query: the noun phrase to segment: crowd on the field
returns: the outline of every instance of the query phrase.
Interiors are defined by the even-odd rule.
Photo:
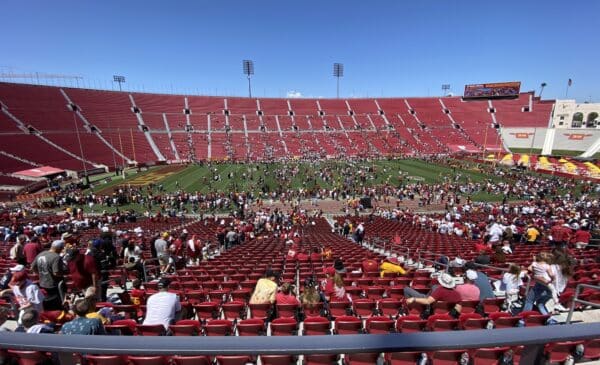
[[[324,165],[315,172],[294,162],[277,165],[252,166],[240,176],[245,180],[256,181],[250,191],[223,188],[230,182],[240,177],[231,172],[225,177],[220,176],[216,168],[212,170],[217,183],[205,182],[212,189],[208,192],[186,191],[177,184],[176,191],[167,192],[162,185],[136,186],[117,186],[111,194],[101,194],[82,190],[73,184],[65,185],[54,198],[53,205],[58,207],[85,206],[97,213],[108,207],[138,206],[149,214],[154,211],[160,211],[166,215],[195,214],[249,210],[254,206],[259,209],[277,202],[294,207],[304,200],[310,200],[313,205],[318,205],[319,201],[328,199],[345,202],[347,213],[361,210],[360,197],[369,197],[374,206],[387,206],[407,200],[415,200],[422,207],[434,206],[452,209],[459,204],[468,210],[472,204],[472,196],[481,193],[499,197],[506,203],[510,200],[526,200],[532,197],[556,196],[561,193],[568,194],[579,190],[584,194],[593,194],[599,191],[600,185],[589,182],[578,182],[551,176],[531,175],[498,167],[483,165],[475,167],[481,172],[502,178],[475,182],[462,175],[460,171],[473,166],[467,163],[442,157],[430,157],[431,162],[449,165],[456,171],[452,176],[440,176],[441,183],[430,184],[420,181],[413,181],[399,175],[398,180],[375,185],[378,175],[389,171],[378,172],[373,166],[350,162],[346,165]],[[291,182],[299,176],[303,178],[303,187],[291,188]],[[272,177],[278,184],[270,188],[264,181]],[[331,188],[319,187],[321,181]],[[258,174],[262,167],[262,175]]]

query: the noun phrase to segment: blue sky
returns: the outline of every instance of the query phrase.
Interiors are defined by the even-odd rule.
[[[522,90],[539,90],[540,82],[548,83],[543,98],[564,98],[568,78],[574,79],[568,97],[600,102],[599,35],[595,14],[600,13],[600,1],[522,1],[447,0],[389,1],[274,1],[165,1],[5,0],[2,7],[0,71],[18,73],[39,72],[84,76],[83,86],[112,89],[112,75],[119,74],[127,78],[125,89],[168,92],[232,95],[247,95],[247,82],[242,73],[242,59],[253,59],[256,73],[252,80],[254,95],[281,97],[292,91],[306,97],[334,97],[337,91],[331,65],[338,61],[345,65],[345,76],[341,79],[340,94],[345,97],[380,96],[424,96],[441,94],[441,84],[448,83],[455,94],[461,94],[466,83],[522,81]]]

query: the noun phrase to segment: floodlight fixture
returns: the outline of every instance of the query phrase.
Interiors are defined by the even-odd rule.
[[[119,85],[119,91],[122,91],[121,84],[125,82],[125,77],[120,75],[113,75],[113,81],[118,83]]]
[[[249,97],[251,97],[251,76],[254,75],[254,65],[252,60],[243,60],[243,72],[247,77],[248,81],[248,85]]]
[[[441,87],[443,91],[443,96],[447,96],[448,94],[449,89],[450,91],[450,84],[442,84]]]
[[[333,66],[333,76],[337,78],[337,92],[336,94],[338,99],[339,97],[339,79],[344,76],[344,65],[340,63],[334,63]]]

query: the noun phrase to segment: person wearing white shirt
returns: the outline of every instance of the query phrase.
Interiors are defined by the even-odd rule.
[[[501,239],[503,232],[499,224],[495,223],[493,223],[489,229],[488,231],[489,237],[489,241],[487,241],[491,244],[496,243]]]
[[[168,287],[170,283],[169,279],[163,277],[158,284],[158,292],[150,296],[147,300],[147,313],[143,325],[149,325],[162,324],[167,331],[170,324],[172,324],[181,316],[181,304],[179,298],[176,294],[168,292]]]

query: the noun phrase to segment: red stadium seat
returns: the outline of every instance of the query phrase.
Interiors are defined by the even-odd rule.
[[[237,329],[239,336],[246,336],[265,335],[265,325],[262,319],[253,318],[249,319],[242,320],[237,323]]]
[[[265,304],[249,304],[250,314],[251,318],[256,318],[266,320],[268,320],[271,315],[272,307],[273,307],[271,303],[267,303]]]
[[[505,353],[511,349],[508,347],[497,347],[493,348],[484,348],[476,349],[473,353],[472,359],[473,361],[473,365],[494,365],[498,364],[500,360],[504,357]]]
[[[234,334],[234,330],[232,321],[227,320],[213,319],[215,320],[210,320],[204,325],[204,329],[206,336],[228,336]]]
[[[395,321],[387,317],[380,316],[382,317],[371,317],[366,320],[366,329],[367,333],[374,334],[385,334],[389,333],[394,332],[395,328]]]
[[[296,335],[298,330],[298,325],[297,321],[293,318],[276,318],[270,323],[271,329],[271,335],[276,336],[283,336]]]
[[[167,357],[163,356],[128,356],[128,359],[131,364],[136,365],[168,365],[169,362]]]
[[[110,334],[117,335],[136,335],[137,333],[136,329],[137,323],[134,319],[125,319],[123,320],[117,320],[110,324],[104,325],[106,332]]]
[[[260,356],[261,364],[266,365],[287,365],[296,364],[295,359],[293,355],[262,355]]]
[[[358,334],[362,333],[363,329],[362,320],[356,317],[350,316],[340,316],[335,319],[334,324],[334,334]]]
[[[202,331],[200,322],[196,320],[178,320],[175,325],[170,325],[169,328],[174,336],[197,336],[202,334]]]
[[[233,355],[229,356],[216,356],[216,363],[219,365],[241,365],[254,364],[255,362],[252,358],[252,357],[245,355]]]
[[[85,355],[85,359],[89,365],[127,365],[127,359],[125,356],[113,355]]]
[[[209,357],[207,356],[173,356],[170,358],[174,365],[209,365],[213,362],[211,362]]]
[[[155,325],[148,325],[138,324],[136,327],[137,333],[138,335],[143,336],[161,336],[165,335],[166,332],[164,326],[159,324]]]
[[[330,329],[330,325],[331,327],[330,321],[322,317],[310,317],[305,319],[304,324],[304,335],[326,335],[331,334]]]
[[[389,365],[414,365],[418,363],[422,357],[422,352],[394,352],[386,354],[386,358]]]
[[[6,352],[11,356],[15,357],[18,361],[18,365],[37,365],[41,363],[46,363],[52,360],[50,358],[45,352],[37,351],[32,351],[10,350],[10,349]]]

